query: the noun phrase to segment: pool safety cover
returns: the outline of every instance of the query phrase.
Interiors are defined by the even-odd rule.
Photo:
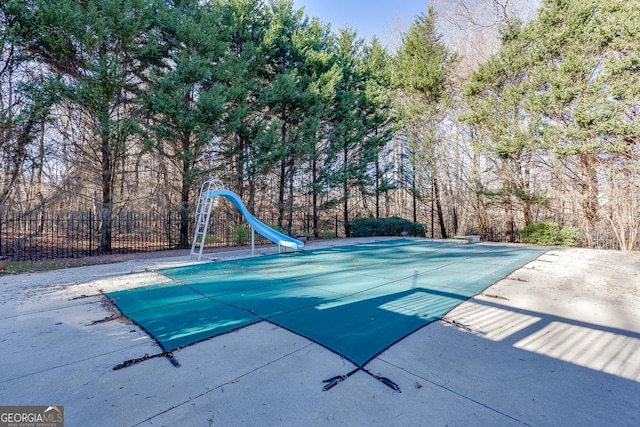
[[[378,242],[209,263],[159,270],[162,274],[174,279],[172,283],[149,286],[109,293],[108,297],[117,305],[121,312],[149,333],[166,352],[254,323],[266,320],[305,337],[343,356],[361,368],[381,352],[418,329],[442,317],[457,305],[544,253],[545,249],[511,245],[477,244],[423,240],[399,239]]]

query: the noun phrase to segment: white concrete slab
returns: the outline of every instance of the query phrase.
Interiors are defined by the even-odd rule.
[[[640,425],[640,254],[570,249],[554,249],[450,312],[446,322],[435,322],[394,345],[371,362],[366,368],[399,384],[400,394],[361,371],[326,392],[321,380],[353,370],[352,363],[306,339],[264,322],[187,347],[173,354],[182,366],[174,367],[165,357],[153,358],[117,371],[111,368],[126,360],[159,353],[159,348],[140,328],[121,319],[100,293],[168,280],[154,272],[156,268],[194,262],[185,257],[171,259],[149,259],[39,273],[0,277],[0,405],[64,405],[67,426],[318,425],[463,425],[617,425]],[[228,258],[248,255],[245,249],[209,255]],[[355,240],[310,242],[309,247],[351,243]]]

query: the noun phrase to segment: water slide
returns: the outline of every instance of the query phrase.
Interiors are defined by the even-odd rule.
[[[258,233],[277,245],[291,248],[297,250],[304,248],[304,243],[298,240],[277,231],[268,226],[260,221],[251,214],[246,207],[243,202],[237,194],[229,190],[223,189],[217,189],[204,192],[202,196],[206,198],[223,197],[230,201],[242,214],[250,226]]]

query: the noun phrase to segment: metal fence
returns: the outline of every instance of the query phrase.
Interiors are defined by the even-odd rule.
[[[5,211],[0,217],[0,255],[5,255],[11,261],[36,261],[63,258],[77,258],[105,254],[100,245],[102,220],[94,211],[72,212],[48,212],[44,211],[18,212]],[[112,217],[112,229],[111,254],[118,254],[179,249],[180,235],[180,216],[178,212],[125,212]],[[207,236],[206,247],[222,247],[246,244],[250,242],[250,227],[239,218],[221,212],[213,212]],[[192,236],[193,219],[189,218],[189,243]],[[256,234],[256,244],[270,243]],[[295,224],[294,229],[305,231],[305,224]]]
[[[0,255],[5,255],[11,261],[38,261],[52,259],[85,257],[105,254],[100,248],[101,217],[94,211],[72,212],[52,212],[42,211],[20,212],[4,211],[0,216]],[[179,249],[180,216],[178,212],[145,212],[129,211],[112,217],[112,254],[119,254]],[[239,214],[222,211],[213,211],[209,226],[206,243],[206,248],[237,246],[250,243],[250,228]],[[343,237],[343,225],[336,214],[327,216],[321,224],[321,238]],[[521,235],[516,231],[492,229],[481,235],[484,241],[521,243]],[[306,214],[300,214],[294,218],[293,228],[295,232],[310,235],[310,217]],[[603,249],[619,249],[619,245],[609,236],[605,239],[604,233],[598,240],[596,247]],[[265,223],[272,226],[277,223],[274,216],[259,217]],[[439,231],[428,228],[425,236],[440,238]],[[190,243],[193,233],[193,218],[190,218],[188,239]],[[256,234],[256,244],[269,244],[270,242]]]

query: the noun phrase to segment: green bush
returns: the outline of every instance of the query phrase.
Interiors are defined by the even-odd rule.
[[[578,244],[579,234],[578,230],[573,227],[565,227],[560,228],[559,234],[560,242],[559,244],[563,246],[575,246]]]
[[[345,228],[347,236],[356,237],[387,236],[399,236],[403,231],[407,232],[409,236],[424,237],[425,233],[424,227],[421,223],[416,223],[397,217],[389,218],[364,218],[345,223]]]
[[[268,224],[269,227],[281,233],[286,235],[287,233],[287,231],[282,227],[276,224]]]
[[[233,236],[232,236],[234,244],[241,246],[242,245],[250,239],[251,235],[251,234],[250,230],[249,230],[243,226],[238,226],[233,229]]]
[[[208,234],[207,234],[205,238],[205,245],[214,244],[220,243],[221,241],[219,238],[214,235]]]
[[[569,246],[576,246],[578,239],[578,230],[572,227],[560,227],[554,222],[548,221],[547,221],[527,225],[520,233],[524,243],[552,246],[556,245]]]
[[[324,228],[322,228],[320,234],[321,239],[331,239],[336,238],[336,233],[334,229]]]

